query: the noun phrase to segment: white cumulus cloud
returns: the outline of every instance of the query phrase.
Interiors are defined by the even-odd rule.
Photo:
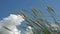
[[[22,21],[24,21],[24,20],[21,15],[10,14],[8,17],[5,18],[3,18],[3,20],[0,21],[0,32],[2,32],[2,34],[20,34],[20,31],[18,31],[16,27],[17,25],[20,25]],[[10,29],[11,31],[7,30]],[[2,27],[5,26],[5,27]],[[7,27],[7,28],[6,27]]]

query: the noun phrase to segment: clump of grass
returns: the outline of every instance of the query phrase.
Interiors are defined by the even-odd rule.
[[[60,26],[55,17],[56,13],[55,15],[55,12],[53,8],[47,5],[43,2],[44,3],[42,3],[47,11],[50,15],[51,18],[53,19],[54,23],[53,25],[56,24],[55,26],[52,26],[50,21],[48,21],[48,18],[44,15],[44,11],[40,10],[41,9],[32,8],[31,12],[33,12],[28,14],[32,15],[33,18],[29,18],[32,16],[29,16],[25,13],[29,11],[25,11],[24,8],[20,13],[23,17],[27,23],[27,25],[32,27],[32,30],[34,34],[60,34],[60,31],[55,29],[55,28],[59,29]],[[58,25],[59,27],[54,27]],[[53,31],[53,29],[54,29],[54,30]]]

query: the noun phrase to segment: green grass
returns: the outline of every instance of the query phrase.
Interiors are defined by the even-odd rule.
[[[55,16],[56,16],[56,14],[53,8],[45,4],[44,4],[44,6],[47,11],[49,13],[50,17],[53,19],[54,23],[53,25],[56,24],[56,26],[58,25],[59,27],[56,27],[51,25],[51,22],[50,21],[49,22],[47,17],[44,15],[44,11],[41,10],[40,9],[32,8],[32,10],[31,10],[32,13],[29,13],[30,15],[32,15],[33,18],[31,18],[26,14],[27,11],[23,10],[21,11],[21,14],[23,16],[26,22],[28,22],[28,24],[26,25],[31,26],[33,29],[32,30],[34,34],[60,34],[60,31],[56,30],[54,28],[57,28],[57,29],[60,27],[59,23],[57,21],[56,17]],[[53,29],[54,29],[54,30]]]

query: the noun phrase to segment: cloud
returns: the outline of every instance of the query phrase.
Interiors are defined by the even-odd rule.
[[[32,27],[30,26],[28,26],[24,34],[33,34]]]
[[[20,25],[22,21],[23,21],[25,20],[21,17],[23,16],[13,14],[9,14],[11,15],[5,18],[2,18],[4,19],[0,21],[2,23],[6,25]]]
[[[51,24],[52,30],[56,30],[56,31],[60,30],[60,26],[56,24]]]
[[[17,31],[19,30],[15,27],[18,25],[21,25],[21,22],[25,21],[24,20],[22,16],[20,15],[10,14],[8,17],[4,18],[2,18],[4,19],[0,21],[0,32],[2,32],[4,34],[21,34],[21,31]],[[25,34],[33,34],[32,29],[31,25],[30,27],[29,25],[26,30],[28,30],[23,33]],[[3,26],[7,27],[9,29],[13,31],[10,31],[4,28]]]
[[[8,17],[5,18],[3,18],[3,20],[0,21],[0,32],[2,32],[3,34],[13,34],[14,31],[14,34],[20,34],[20,31],[18,31],[16,27],[17,25],[21,25],[21,22],[24,21],[24,20],[21,15],[10,14]],[[6,29],[9,29],[13,31],[10,31]],[[4,28],[3,26],[5,26]],[[7,28],[6,28],[7,27]]]

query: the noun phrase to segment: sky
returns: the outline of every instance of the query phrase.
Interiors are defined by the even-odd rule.
[[[42,7],[41,4],[40,0],[0,0],[0,20],[5,17],[7,17],[10,13],[18,11],[20,11],[21,8],[22,10],[22,8],[31,10],[32,7],[38,8]],[[59,5],[60,1],[60,0],[41,0],[43,1],[54,9],[59,16],[60,14],[60,3]]]

